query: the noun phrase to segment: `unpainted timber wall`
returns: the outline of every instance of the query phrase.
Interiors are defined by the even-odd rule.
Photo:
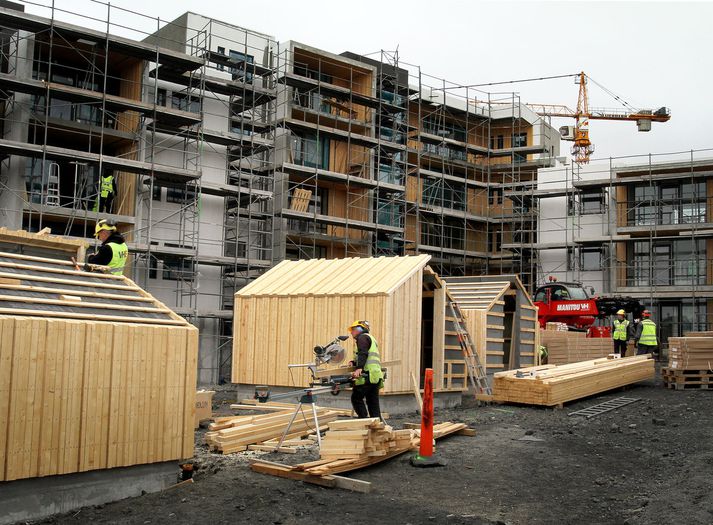
[[[419,374],[421,355],[420,333],[421,329],[423,271],[415,272],[390,294],[314,295],[280,295],[235,296],[232,381],[239,384],[302,387],[308,386],[309,375],[306,369],[296,368],[289,370],[287,364],[314,363],[313,347],[318,344],[325,344],[338,335],[347,333],[347,328],[356,318],[369,320],[372,333],[379,344],[382,361],[400,360],[399,364],[388,367],[388,379],[385,384],[384,393],[412,392],[411,372]],[[354,345],[351,339],[342,343],[347,350],[347,360],[352,358]]]
[[[193,455],[195,395],[198,331],[192,326],[161,326],[15,316],[0,316],[0,481],[79,472],[188,458]]]

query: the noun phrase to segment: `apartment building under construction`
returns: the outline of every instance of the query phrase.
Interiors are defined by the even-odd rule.
[[[562,281],[579,281],[594,288],[597,294],[634,297],[650,310],[661,331],[662,342],[673,336],[681,336],[687,331],[708,330],[713,322],[713,159],[709,150],[664,155],[605,159],[584,166],[576,165],[547,168],[540,171],[538,188],[532,192],[532,197],[539,200],[538,240],[539,262],[538,278],[542,283],[552,276]]]
[[[523,195],[537,183],[537,169],[553,165],[559,149],[559,134],[512,94],[496,96],[429,76],[389,51],[367,56],[349,52],[336,54],[187,12],[169,24],[111,6],[106,20],[91,29],[64,21],[70,14],[49,9],[41,15],[25,13],[20,5],[5,3],[0,8],[2,128],[0,178],[0,210],[3,226],[90,238],[97,218],[113,218],[129,241],[132,259],[126,274],[201,328],[200,383],[214,383],[229,375],[232,296],[235,291],[283,258],[329,258],[427,253],[439,274],[519,273],[528,286],[535,282],[538,265],[536,201]],[[115,35],[128,27],[126,17],[137,19],[130,27],[156,27],[132,38]]]

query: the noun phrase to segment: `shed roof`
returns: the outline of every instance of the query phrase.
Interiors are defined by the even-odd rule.
[[[516,275],[496,275],[494,276],[476,276],[454,277],[445,278],[447,289],[449,293],[462,309],[487,310],[509,289],[520,289],[531,306],[532,302],[520,280]]]
[[[162,325],[187,326],[187,321],[173,312],[126,277],[107,274],[81,271],[76,270],[70,261],[66,261],[4,252],[0,252],[0,316],[31,316],[79,320]]]
[[[266,296],[317,295],[382,295],[391,293],[416,272],[422,269],[430,259],[429,255],[368,258],[318,259],[292,261],[283,261],[265,274],[237,292],[235,296]]]

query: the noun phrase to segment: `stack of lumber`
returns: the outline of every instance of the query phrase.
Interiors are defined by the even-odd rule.
[[[281,410],[262,415],[219,418],[209,426],[209,431],[205,435],[205,441],[210,449],[225,454],[245,451],[250,446],[281,438],[295,411],[293,408],[285,408]],[[314,424],[311,406],[305,405],[297,416],[287,437],[291,441],[297,440],[312,433],[314,429]],[[325,426],[344,414],[344,410],[316,407],[318,419],[320,426]]]
[[[331,422],[329,431],[325,434],[320,451],[320,458],[333,460],[344,459],[366,459],[372,457],[384,456],[396,449],[409,449],[416,432],[410,429],[394,431],[391,426],[386,425],[377,418],[365,418]]]
[[[547,322],[546,324],[546,328],[544,328],[548,331],[568,331],[568,327],[566,323],[558,322]]]
[[[607,338],[587,338],[586,333],[581,332],[550,330],[542,330],[541,335],[540,344],[547,348],[548,359],[547,363],[558,365],[585,361],[599,358],[606,357],[613,352],[613,343],[611,339]]]
[[[664,384],[667,388],[678,390],[691,389],[698,389],[713,390],[713,332],[688,332],[685,337],[675,337],[669,338],[669,355],[668,367],[662,369],[662,376]]]
[[[251,463],[251,470],[286,478],[300,480],[325,486],[347,488],[351,490],[368,491],[368,483],[339,477],[335,474],[352,471],[373,465],[419,447],[419,431],[414,429],[396,430],[382,423],[376,417],[356,420],[347,420],[330,423],[330,429],[322,444],[321,456],[319,460],[292,466],[258,460]],[[434,440],[453,434],[474,435],[474,430],[468,429],[466,424],[445,422],[434,426]]]
[[[551,406],[557,406],[569,401],[582,398],[640,381],[653,378],[655,374],[654,362],[649,355],[643,355],[612,359],[606,358],[564,365],[547,365],[503,372],[494,374],[493,389],[493,401]]]
[[[713,370],[713,336],[699,336],[693,333],[686,337],[675,337],[669,338],[669,360],[668,364],[669,368],[679,370]],[[711,332],[701,332],[701,334],[708,334]]]

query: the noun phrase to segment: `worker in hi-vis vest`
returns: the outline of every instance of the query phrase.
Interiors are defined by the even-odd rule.
[[[630,330],[629,329],[629,321],[625,318],[626,314],[625,310],[621,309],[617,311],[617,317],[613,323],[613,331],[612,335],[614,343],[614,353],[619,354],[624,358],[626,354]]]
[[[381,367],[380,354],[377,342],[371,334],[368,321],[359,320],[354,322],[348,328],[356,344],[354,359],[351,364],[357,368],[351,375],[354,379],[351,400],[353,408],[358,418],[374,417],[381,418],[379,399],[379,391],[383,386],[384,373]]]
[[[637,328],[635,336],[635,342],[637,345],[637,355],[648,354],[656,354],[658,350],[657,327],[655,323],[650,319],[651,313],[647,310],[642,311],[642,319]]]
[[[129,251],[124,238],[117,230],[115,221],[103,219],[96,223],[94,236],[100,240],[102,244],[95,253],[87,257],[87,265],[85,265],[85,270],[91,270],[91,265],[96,265],[109,266],[111,274],[122,275],[128,258]]]
[[[113,213],[113,204],[117,191],[116,180],[112,174],[107,174],[100,177],[99,182],[99,194],[98,207],[97,211],[101,213]]]

